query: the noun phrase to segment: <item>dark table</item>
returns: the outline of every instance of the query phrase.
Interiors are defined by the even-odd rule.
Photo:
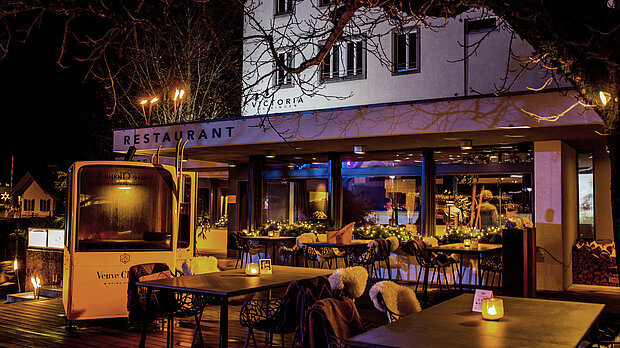
[[[473,294],[464,294],[457,297],[396,321],[345,340],[346,344],[356,347],[479,347],[573,347],[577,346],[603,309],[604,304],[597,304],[509,297],[503,297],[505,312],[505,317],[498,321],[488,321],[483,319],[480,313],[472,312]]]
[[[228,346],[228,299],[232,297],[286,286],[293,281],[308,279],[318,276],[328,276],[334,271],[324,269],[304,268],[273,265],[273,274],[264,274],[257,276],[246,276],[244,268],[211,273],[141,282],[135,283],[139,286],[147,287],[145,314],[149,311],[151,294],[154,289],[165,289],[180,292],[196,294],[204,294],[218,297],[221,301],[220,316],[220,347],[224,348]],[[148,323],[145,319],[143,324],[140,343],[140,347],[145,347]]]
[[[341,249],[345,252],[344,262],[345,260],[345,267],[348,267],[348,255],[353,248],[359,248],[367,246],[372,240],[355,239],[357,240],[352,240],[350,244],[338,243],[319,242],[307,243],[303,243],[304,245],[309,246],[315,248],[327,248],[325,247]]]
[[[247,235],[245,236],[241,236],[241,239],[246,240],[262,242],[264,244],[265,252],[266,256],[268,242],[271,242],[272,246],[272,259],[275,264],[276,256],[276,242],[293,241],[297,240],[295,236],[276,236],[278,237],[272,236],[255,236]]]
[[[463,263],[464,255],[475,255],[477,260],[477,285],[480,286],[480,280],[481,276],[480,263],[481,255],[491,252],[497,251],[502,249],[502,244],[485,244],[479,243],[477,248],[473,247],[465,247],[463,243],[452,243],[450,244],[441,245],[433,247],[427,247],[426,249],[436,252],[449,253],[456,253],[460,255],[460,263],[458,271],[459,279],[459,287],[462,291]]]

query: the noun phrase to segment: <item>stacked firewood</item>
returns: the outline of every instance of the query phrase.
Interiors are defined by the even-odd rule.
[[[615,246],[613,242],[609,243],[598,243],[595,241],[587,241],[579,240],[572,249],[573,281],[574,284],[585,284],[611,286],[619,286],[616,258]]]

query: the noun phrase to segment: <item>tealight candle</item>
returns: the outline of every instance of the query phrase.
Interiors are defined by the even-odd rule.
[[[258,263],[248,263],[247,262],[245,271],[246,275],[251,276],[255,276],[259,275],[259,267]]]
[[[496,298],[492,297],[483,299],[482,306],[482,315],[483,319],[488,320],[498,320],[504,317],[504,311],[503,300],[500,298]]]
[[[268,236],[270,237],[274,237],[274,232],[275,231],[271,230],[269,231],[268,232]]]
[[[463,243],[464,245],[464,247],[469,248],[471,245],[471,240],[469,239],[464,239]]]

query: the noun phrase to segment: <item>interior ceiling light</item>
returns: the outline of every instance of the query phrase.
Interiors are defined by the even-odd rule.
[[[462,140],[460,145],[462,150],[468,150],[472,149],[472,140]]]
[[[265,157],[267,158],[271,158],[269,159],[275,158],[275,152],[272,150],[266,150],[265,153]]]
[[[365,149],[363,145],[354,145],[354,154],[362,155],[365,154]]]

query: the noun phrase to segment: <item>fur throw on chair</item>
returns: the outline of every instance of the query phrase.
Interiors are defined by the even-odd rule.
[[[212,256],[200,256],[185,260],[182,265],[183,274],[187,276],[197,274],[210,273],[219,271],[218,262],[216,258]]]
[[[297,247],[301,249],[304,247],[303,243],[313,243],[317,241],[317,237],[314,233],[308,232],[310,233],[303,233],[299,236],[296,239],[296,243]]]
[[[332,290],[343,290],[350,298],[359,298],[364,292],[367,284],[368,274],[367,270],[363,267],[359,266],[354,266],[356,267],[341,268],[334,271],[328,278],[331,286]]]
[[[403,316],[415,313],[421,311],[421,307],[413,289],[395,283],[390,281],[382,281],[377,283],[370,289],[369,294],[375,307],[380,311],[385,312],[376,295],[380,292],[384,300],[385,304],[391,311]]]
[[[386,238],[389,244],[390,251],[393,252],[397,250],[399,246],[399,242],[398,238],[394,236],[389,236],[391,237]]]

